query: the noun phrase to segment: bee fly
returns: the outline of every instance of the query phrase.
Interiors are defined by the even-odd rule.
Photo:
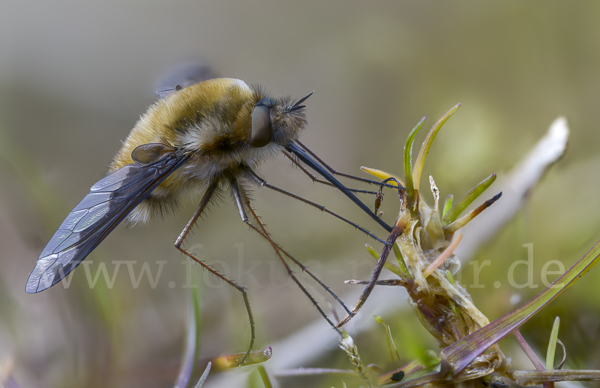
[[[299,262],[274,243],[250,202],[244,185],[251,182],[305,202],[339,218],[381,242],[388,244],[358,225],[316,204],[269,184],[254,172],[262,162],[281,151],[314,180],[334,186],[389,232],[391,228],[354,195],[357,191],[346,187],[335,178],[335,174],[351,177],[334,171],[297,140],[306,123],[303,103],[312,93],[296,102],[283,98],[277,99],[269,97],[259,88],[251,88],[242,80],[222,78],[209,80],[178,88],[152,105],[136,124],[110,165],[109,174],[92,186],[89,192],[65,219],[42,252],[26,284],[26,293],[38,293],[54,285],[76,268],[124,218],[134,223],[143,223],[153,216],[175,207],[179,199],[190,194],[204,193],[197,209],[175,242],[175,248],[239,291],[242,295],[249,318],[251,330],[250,352],[255,337],[254,324],[246,291],[199,259],[183,247],[182,243],[216,192],[223,189],[231,192],[243,221],[270,243],[291,277],[316,306],[315,301],[294,275],[283,256],[290,259],[324,288],[350,313],[337,296]],[[302,162],[328,181],[319,181],[304,168]],[[335,327],[318,305],[319,312]],[[380,183],[353,177],[362,181],[381,185]],[[250,212],[254,222],[249,220],[246,211]]]

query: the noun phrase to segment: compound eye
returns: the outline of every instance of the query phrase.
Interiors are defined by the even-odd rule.
[[[271,142],[272,130],[271,126],[270,111],[269,107],[262,105],[257,105],[254,109],[252,114],[251,131],[251,146],[259,148],[265,146]]]

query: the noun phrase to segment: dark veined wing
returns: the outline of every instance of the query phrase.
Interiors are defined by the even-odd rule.
[[[167,177],[188,159],[188,155],[181,151],[172,150],[151,163],[145,164],[137,163],[127,165],[105,177],[93,185],[88,193],[83,199],[68,215],[44,249],[28,279],[26,286],[26,293],[38,293],[57,283],[75,269],[125,217]]]
[[[204,61],[197,60],[195,61],[186,62],[172,68],[160,79],[155,88],[155,94],[159,99],[164,98],[184,88],[200,82],[215,78],[217,77],[213,69]]]

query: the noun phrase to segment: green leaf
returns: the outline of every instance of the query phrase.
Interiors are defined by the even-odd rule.
[[[406,183],[407,193],[408,197],[413,197],[414,191],[412,175],[412,153],[413,143],[416,135],[422,126],[426,118],[425,115],[420,121],[412,130],[409,134],[405,144],[404,153],[404,167]]]
[[[428,367],[432,367],[438,365],[441,361],[441,360],[435,352],[431,350],[426,350],[422,355],[419,361],[425,366]]]
[[[496,175],[497,174],[493,173],[477,185],[466,194],[453,206],[446,212],[447,203],[445,204],[444,211],[443,222],[444,226],[449,224],[456,220],[465,209],[487,189],[496,179]]]
[[[398,246],[398,244],[393,244],[393,249],[398,263],[401,270],[406,276],[409,280],[411,277],[410,272],[409,272],[403,257],[400,250]]]
[[[415,190],[419,190],[420,180],[426,158],[432,143],[436,136],[438,132],[446,121],[457,111],[461,104],[457,104],[442,116],[433,126],[428,133],[422,145],[417,158],[413,169],[412,174],[413,185]]]
[[[485,201],[485,202],[462,217],[446,226],[444,226],[444,232],[447,234],[454,233],[463,227],[472,220],[483,211],[488,208],[496,202],[502,195],[502,191],[491,198]]]
[[[403,186],[405,186],[402,180],[396,176],[380,170],[363,166],[362,165],[361,170],[379,178],[383,180],[390,178],[394,178],[395,179]],[[392,180],[387,183],[388,184],[393,186],[397,186],[396,182]]]
[[[453,200],[453,196],[451,193],[446,199],[443,210],[442,216],[445,216],[452,206]]]
[[[408,277],[408,272],[405,266],[404,267],[404,268],[397,266],[394,264],[387,261],[386,261],[384,265],[386,269],[390,270],[392,272],[398,276],[404,279]],[[375,260],[379,260],[379,255],[369,244],[365,244],[365,246],[367,250]],[[399,263],[404,264],[403,261],[399,261]]]

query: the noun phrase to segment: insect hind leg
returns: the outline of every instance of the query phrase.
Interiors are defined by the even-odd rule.
[[[250,353],[254,344],[255,338],[255,324],[248,297],[246,290],[241,286],[232,281],[225,276],[221,274],[209,265],[181,246],[183,242],[198,219],[206,208],[211,198],[217,189],[219,181],[216,181],[207,189],[197,209],[192,217],[188,222],[174,243],[175,248],[199,264],[211,273],[221,279],[242,294],[244,302],[247,312],[250,324],[251,337],[248,349],[238,365],[242,366],[244,362]]]
[[[324,318],[334,329],[338,326],[332,322],[314,298],[294,274],[290,267],[283,257],[286,256],[307,274],[332,296],[343,308],[347,314],[351,313],[349,309],[337,295],[324,283],[305,266],[288,253],[282,248],[274,242],[266,228],[253,208],[248,197],[235,178],[230,178],[231,188],[241,217],[243,222],[269,242],[291,278],[312,303],[313,303],[319,312]],[[245,205],[249,210],[258,226],[254,225],[248,218],[245,211]]]

